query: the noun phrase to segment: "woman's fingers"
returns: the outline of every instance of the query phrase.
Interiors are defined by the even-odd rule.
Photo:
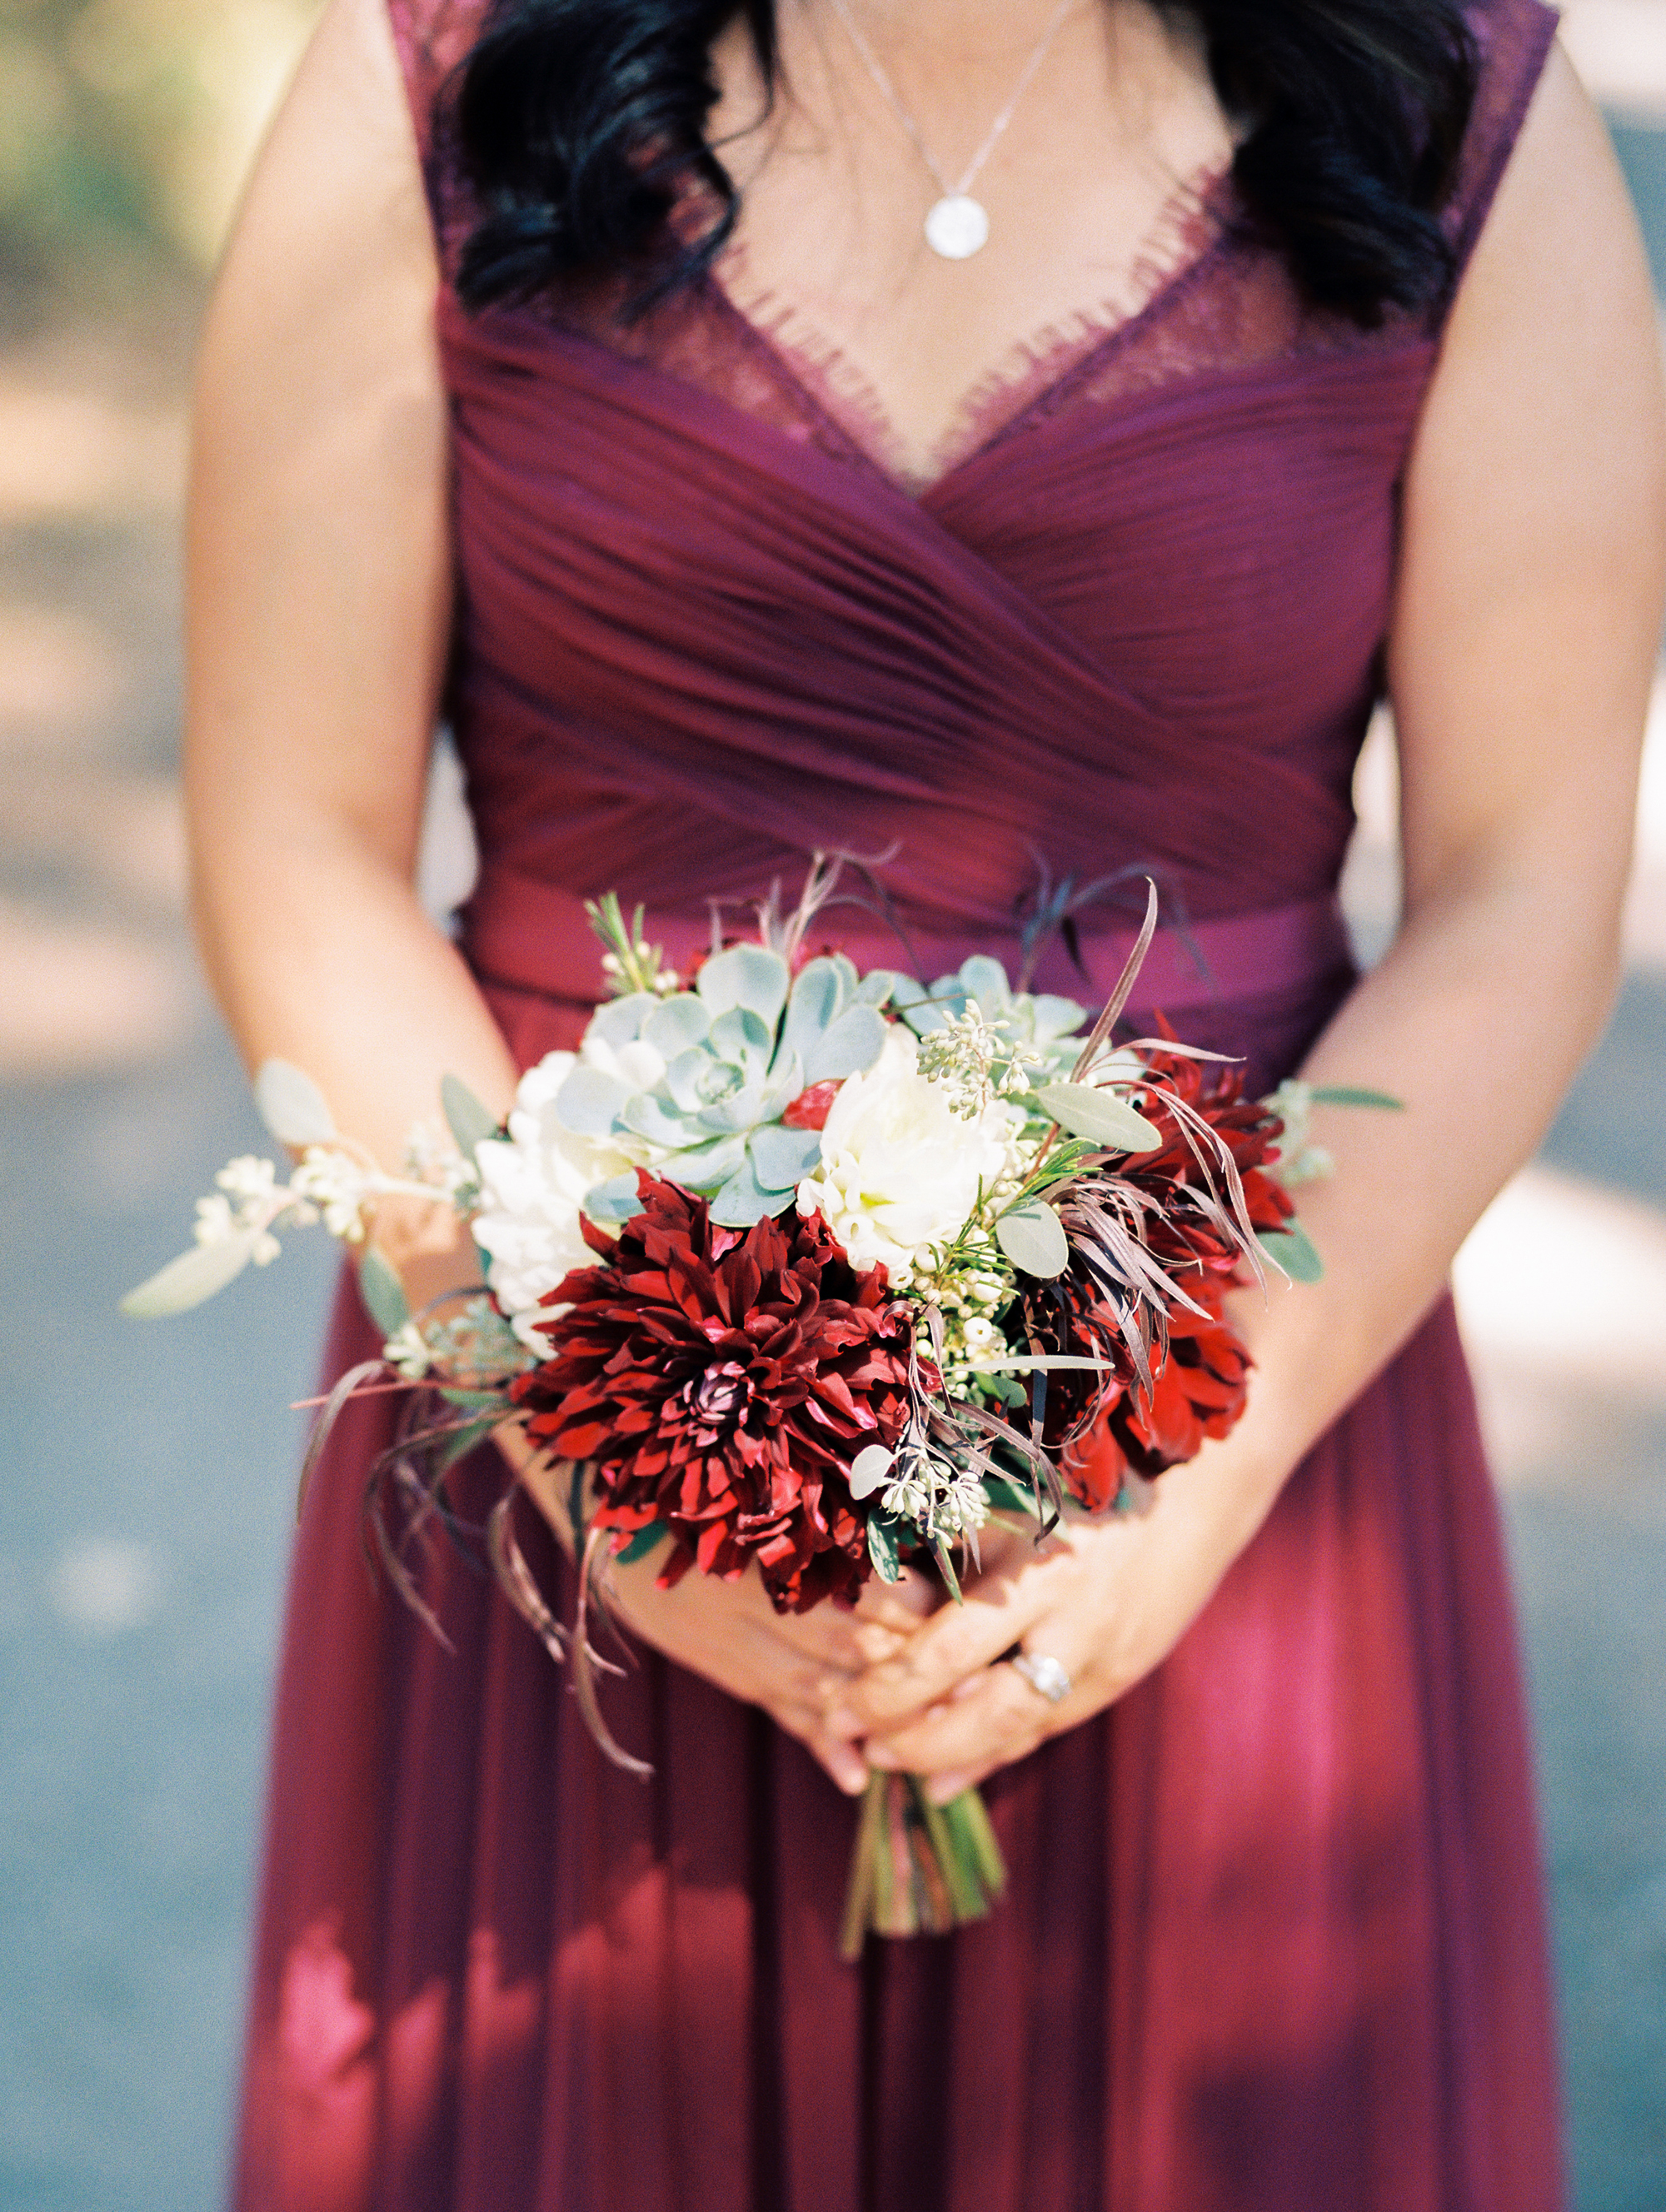
[[[963,1604],[945,1604],[895,1656],[872,1665],[843,1690],[828,1721],[835,1733],[852,1739],[891,1731],[949,1695],[962,1680],[984,1668],[1017,1642],[1053,1601],[1046,1560],[1036,1553],[1019,1573],[1000,1571],[967,1584]]]
[[[980,1775],[1028,1754],[1056,1725],[1056,1712],[1011,1665],[996,1663],[962,1682],[957,1694],[932,1706],[899,1728],[871,1740],[866,1747],[868,1765],[881,1770],[952,1777],[964,1772]]]
[[[862,1755],[853,1745],[829,1733],[820,1711],[809,1706],[795,1705],[769,1709],[775,1723],[804,1744],[841,1790],[852,1796],[861,1795],[868,1782],[868,1767]]]
[[[909,1635],[945,1602],[945,1594],[939,1584],[906,1565],[896,1583],[889,1585],[875,1577],[863,1585],[854,1609],[860,1620],[891,1628],[900,1634]]]

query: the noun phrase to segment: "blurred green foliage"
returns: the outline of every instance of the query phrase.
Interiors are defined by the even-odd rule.
[[[111,246],[149,247],[203,268],[217,252],[252,154],[323,0],[0,0],[0,282],[37,282],[58,265]]]

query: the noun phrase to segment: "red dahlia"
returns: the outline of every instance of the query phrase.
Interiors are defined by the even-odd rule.
[[[849,1462],[869,1443],[896,1443],[907,1423],[909,1325],[907,1310],[890,1295],[885,1268],[855,1271],[821,1217],[766,1219],[745,1232],[712,1224],[706,1203],[667,1182],[641,1176],[641,1211],[612,1239],[587,1223],[583,1232],[602,1264],[571,1273],[546,1301],[569,1309],[544,1324],[552,1356],[516,1382],[514,1398],[531,1412],[530,1433],[559,1457],[593,1463],[605,1494],[596,1521],[625,1536],[654,1522],[668,1524],[680,1540],[663,1580],[674,1581],[689,1565],[734,1579],[755,1557],[776,1607],[798,1612],[833,1594],[853,1598],[869,1571],[865,1525],[847,1486]]]
[[[1140,1188],[1151,1203],[1142,1233],[1148,1248],[1202,1315],[1176,1304],[1167,1315],[1167,1354],[1152,1346],[1152,1389],[1144,1390],[1109,1294],[1115,1262],[1095,1242],[1085,1208],[1074,1219],[1068,1199],[1061,1211],[1074,1249],[1067,1274],[1025,1293],[1025,1327],[1041,1350],[1096,1355],[1113,1370],[1112,1379],[1060,1370],[1048,1377],[1044,1435],[1073,1492],[1093,1510],[1112,1503],[1128,1470],[1148,1477],[1196,1455],[1206,1437],[1225,1437],[1242,1413],[1247,1395],[1249,1354],[1221,1313],[1225,1294],[1246,1276],[1240,1243],[1219,1218],[1232,1207],[1219,1162],[1194,1122],[1189,1137],[1183,1108],[1209,1127],[1232,1158],[1250,1224],[1259,1232],[1282,1230],[1294,1206],[1268,1169],[1283,1131],[1280,1121],[1244,1094],[1240,1071],[1158,1050],[1147,1058],[1156,1081],[1140,1100],[1140,1109],[1163,1134],[1160,1147],[1122,1160],[1116,1179]]]

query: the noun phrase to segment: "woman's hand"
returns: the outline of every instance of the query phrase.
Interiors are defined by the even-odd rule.
[[[927,1775],[934,1800],[946,1801],[1114,1702],[1164,1659],[1199,1613],[1270,1503],[1276,1489],[1207,1456],[1162,1476],[1148,1508],[1137,1515],[1067,1521],[1038,1547],[1031,1528],[993,1523],[981,1540],[982,1570],[964,1583],[964,1605],[945,1604],[897,1652],[877,1660],[844,1688],[828,1716],[829,1732],[848,1742],[861,1740],[869,1766]],[[1016,1647],[1059,1662],[1070,1680],[1070,1692],[1055,1705],[1001,1656]]]
[[[606,1562],[601,1574],[607,1603],[623,1625],[660,1652],[741,1700],[763,1708],[780,1727],[805,1744],[842,1791],[859,1796],[867,1783],[868,1767],[858,1747],[829,1729],[827,1713],[868,1666],[895,1661],[938,1595],[923,1578],[910,1575],[893,1589],[871,1581],[854,1608],[825,1602],[799,1616],[776,1613],[756,1567],[738,1582],[727,1582],[691,1571],[668,1591],[656,1587],[664,1547],[626,1566]],[[574,1540],[562,1478],[549,1461],[535,1452],[518,1426],[508,1423],[496,1433],[502,1449],[571,1556]]]

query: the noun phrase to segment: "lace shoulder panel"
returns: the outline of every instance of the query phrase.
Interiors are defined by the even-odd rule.
[[[1461,274],[1474,248],[1541,76],[1558,29],[1559,16],[1541,0],[1477,0],[1467,11],[1480,51],[1481,64],[1476,97],[1462,157],[1459,176],[1448,215]]]
[[[479,34],[490,0],[387,0],[389,17],[404,73],[417,138],[425,164],[431,160],[433,149],[432,115],[435,98],[447,76],[466,54]]]

